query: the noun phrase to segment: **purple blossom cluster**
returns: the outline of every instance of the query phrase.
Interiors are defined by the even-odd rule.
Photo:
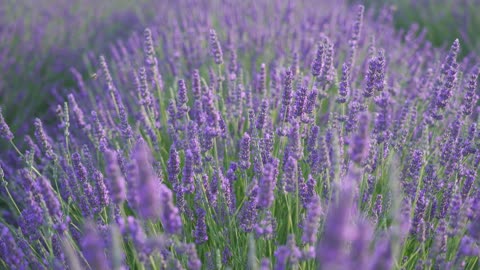
[[[15,269],[302,269],[475,269],[479,267],[480,243],[480,188],[476,175],[480,164],[477,94],[478,67],[472,58],[459,59],[460,43],[455,39],[449,51],[433,48],[415,25],[406,33],[393,31],[391,20],[393,9],[386,7],[377,14],[361,6],[331,5],[326,3],[281,1],[273,7],[266,1],[228,1],[214,5],[206,1],[179,1],[177,18],[158,18],[158,28],[152,27],[115,43],[103,56],[85,57],[100,73],[99,78],[78,82],[78,92],[72,92],[56,108],[57,124],[49,125],[37,118],[33,121],[35,140],[27,136],[21,145],[0,113],[0,138],[12,147],[0,162],[1,198],[5,205],[0,221],[0,267]]]

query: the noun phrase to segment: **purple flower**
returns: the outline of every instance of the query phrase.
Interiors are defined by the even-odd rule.
[[[57,218],[57,219],[61,218],[62,214],[61,207],[58,197],[55,194],[52,187],[46,178],[42,177],[38,177],[36,181],[38,184],[40,188],[40,190],[44,199],[49,213],[52,218]]]
[[[223,64],[223,55],[221,47],[217,37],[216,31],[214,29],[210,29],[209,36],[210,52],[216,64],[219,65]]]
[[[281,246],[277,248],[278,249],[274,252],[275,260],[276,258],[275,263],[274,269],[277,270],[282,270],[286,269],[288,261],[288,257],[290,256],[290,249],[286,246]]]
[[[384,88],[385,82],[385,57],[385,53],[383,49],[382,49],[378,51],[378,55],[376,59],[376,66],[375,83],[375,89],[380,92],[382,92]]]
[[[324,59],[324,65],[323,65],[321,77],[323,81],[322,83],[324,86],[329,85],[331,85],[335,78],[335,70],[333,66],[333,61],[334,61],[333,57],[334,51],[334,45],[330,40],[329,38],[325,37],[324,36],[325,41],[325,45],[324,50],[325,48]]]
[[[289,131],[288,136],[288,144],[285,150],[284,159],[284,164],[288,159],[289,157],[293,157],[294,159],[299,160],[303,157],[303,148],[301,138],[300,129],[300,125],[298,121],[294,121]]]
[[[273,203],[274,199],[274,191],[276,182],[275,173],[275,168],[273,164],[267,163],[264,167],[263,174],[260,178],[258,185],[259,185],[258,205],[260,208],[267,209],[271,207]]]
[[[462,111],[465,116],[470,115],[472,114],[474,105],[477,103],[478,96],[476,95],[477,81],[480,72],[480,68],[479,67],[475,67],[471,73],[469,77],[465,91],[462,108]]]
[[[347,134],[348,134],[352,132],[356,129],[358,122],[358,114],[360,113],[361,109],[361,104],[354,100],[354,101],[349,102],[348,107],[348,111],[347,120],[345,126],[345,130]]]
[[[126,199],[126,195],[125,180],[120,169],[118,161],[117,152],[109,150],[105,152],[106,171],[108,179],[107,184],[108,190],[109,188],[109,193],[113,202],[118,205],[122,204],[125,199]]]
[[[310,155],[311,156],[317,147],[318,136],[319,134],[320,129],[319,126],[315,125],[312,125],[310,129],[310,133],[308,135],[306,145],[306,149],[307,151]]]
[[[394,261],[392,247],[389,239],[384,239],[378,244],[371,259],[370,260],[368,269],[392,269]]]
[[[198,136],[199,136],[198,132],[198,128],[196,123],[192,121],[191,120],[188,124],[187,129],[187,139],[188,141],[187,146],[190,150],[192,153],[194,157],[194,163],[196,168],[196,172],[197,172],[201,171],[202,167],[202,161],[201,148]]]
[[[365,269],[365,265],[369,259],[368,257],[369,253],[369,247],[371,243],[373,235],[373,229],[370,222],[361,218],[356,225],[356,232],[352,242],[350,254],[350,260],[352,268]]]
[[[170,152],[168,161],[167,165],[168,179],[173,186],[175,186],[179,183],[177,183],[178,179],[178,175],[180,172],[180,159],[177,151],[176,150],[174,145],[172,145],[170,149]]]
[[[144,31],[144,40],[143,38],[144,44],[144,62],[147,69],[147,77],[150,78],[152,86],[160,87],[158,88],[163,89],[163,84],[162,80],[158,71],[158,61],[155,54],[154,42],[153,41],[151,29],[147,28]]]
[[[456,59],[458,54],[460,50],[460,44],[458,39],[455,39],[453,43],[450,48],[449,52],[446,57],[444,62],[442,65],[441,69],[441,73],[444,75],[448,75],[448,71],[453,67],[454,67],[456,63]]]
[[[267,211],[260,219],[254,227],[256,237],[259,238],[259,237],[263,237],[266,239],[271,239],[275,236],[275,232],[277,224],[275,219],[270,211]]]
[[[317,235],[320,222],[322,214],[322,210],[321,206],[320,199],[317,194],[311,198],[311,199],[308,205],[307,210],[306,217],[304,221],[303,227],[303,231],[302,240],[305,244],[309,244],[312,245],[316,243]]]
[[[296,192],[298,187],[297,176],[297,160],[294,158],[290,156],[287,160],[283,169],[284,174],[283,175],[281,181],[278,182],[278,188],[280,192],[294,193]]]
[[[187,244],[185,247],[186,251],[186,255],[188,259],[187,264],[188,269],[195,270],[200,270],[202,265],[202,264],[199,258],[198,257],[196,249],[194,244]]]
[[[35,129],[35,136],[39,144],[41,145],[42,149],[46,156],[48,158],[51,160],[55,160],[57,157],[53,150],[52,146],[50,143],[49,139],[46,134],[43,128],[43,125],[40,119],[36,118],[35,119],[34,123]]]
[[[351,225],[349,223],[353,197],[350,185],[352,183],[345,183],[339,193],[339,199],[337,202],[330,206],[325,221],[323,237],[317,244],[316,249],[316,258],[325,269],[336,268],[332,266],[342,265],[347,262],[341,259],[344,257],[343,245],[351,239],[352,235]],[[346,180],[352,181],[353,173]]]
[[[99,60],[100,68],[102,72],[106,82],[108,91],[113,91],[114,87],[113,83],[113,79],[109,70],[109,68],[104,55],[100,55]]]
[[[166,233],[171,234],[176,234],[180,233],[182,227],[182,223],[178,208],[174,205],[173,200],[173,196],[171,190],[163,184],[160,184],[159,192],[159,196],[161,199],[161,206],[159,210],[161,214],[160,219],[162,223],[164,229]]]
[[[314,112],[318,95],[319,94],[317,89],[314,88],[308,93],[304,110],[303,110],[305,114],[309,115],[309,116]],[[308,123],[308,121],[302,120],[304,122]]]
[[[347,65],[349,70],[352,70],[353,65],[355,60],[356,50],[357,50],[363,24],[364,11],[365,9],[363,5],[358,5],[357,12],[355,19],[353,23],[350,35],[349,46],[350,44],[350,49],[347,56]]]
[[[234,191],[234,187],[233,185],[236,180],[235,172],[237,169],[237,165],[234,161],[230,165],[229,169],[228,169],[226,177],[225,178],[221,170],[216,170],[212,178],[218,177],[220,181],[222,192],[223,190],[223,196],[229,210],[232,214],[235,210],[236,206],[236,199]]]
[[[468,236],[463,236],[462,241],[461,239],[458,252],[458,256],[473,256],[471,257],[478,256],[479,253],[480,255],[480,249],[475,241],[475,240]]]
[[[69,106],[71,109],[75,117],[76,123],[79,128],[83,130],[85,129],[89,129],[89,127],[85,121],[84,114],[80,107],[79,107],[73,94],[69,94],[68,96]]]
[[[188,148],[185,152],[185,163],[182,174],[182,191],[185,193],[193,193],[195,187],[194,184],[194,158],[192,153]]]
[[[345,62],[342,66],[342,74],[341,81],[339,85],[338,95],[339,95],[336,100],[337,103],[344,103],[347,101],[347,97],[350,91],[350,81],[349,83],[350,77],[350,69],[349,71],[348,66]]]
[[[266,90],[266,67],[265,63],[262,63],[260,67],[260,72],[257,86],[258,84],[257,90],[259,94],[264,94]]]
[[[322,70],[323,64],[324,44],[323,42],[319,42],[317,45],[317,47],[314,60],[313,61],[311,67],[311,71],[313,76],[316,77],[320,76]]]
[[[456,63],[456,59],[460,48],[459,40],[457,38],[452,45],[444,63],[443,64],[441,72],[444,77],[443,84],[437,94],[436,101],[436,106],[439,108],[446,108],[448,101],[452,95],[452,90],[456,83],[458,68],[458,63]]]
[[[263,137],[260,141],[260,145],[262,160],[264,163],[271,162],[272,158],[271,156],[272,154],[274,143],[274,134],[272,130],[273,129],[267,128],[264,133]]]
[[[363,92],[363,96],[366,98],[369,98],[373,96],[375,87],[375,79],[377,70],[376,69],[377,64],[376,61],[377,59],[374,57],[368,60],[368,69],[367,73],[365,77],[365,84],[366,84],[365,88]]]
[[[250,160],[250,147],[251,139],[249,134],[248,133],[244,133],[243,137],[240,144],[239,163],[240,167],[244,170],[248,170],[251,165]]]
[[[295,109],[294,113],[296,117],[301,117],[304,111],[305,103],[306,102],[307,88],[305,87],[300,87],[295,93],[295,105],[294,109]]]
[[[148,87],[146,69],[145,67],[140,67],[138,73],[138,91],[140,95],[140,103],[147,108],[151,108],[152,102],[151,94]]]
[[[146,235],[141,225],[134,217],[128,215],[127,219],[128,231],[129,229],[130,236],[134,244],[139,256],[141,261],[144,263],[147,261],[147,255],[148,251],[146,247]]]
[[[197,211],[197,222],[195,225],[195,229],[194,234],[195,242],[196,244],[200,244],[204,243],[209,240],[208,239],[207,228],[205,217],[206,215],[206,211],[202,208],[198,208]]]
[[[5,121],[5,120],[0,107],[0,137],[4,138],[6,140],[12,140],[14,137],[13,133],[11,132],[9,127]]]
[[[177,107],[178,113],[177,111],[178,116],[176,117],[180,118],[183,118],[184,114],[185,116],[188,111],[187,104],[188,101],[187,90],[184,80],[178,80],[178,84],[177,101]]]
[[[478,213],[474,215],[474,216],[471,223],[469,224],[468,228],[468,232],[470,235],[472,237],[478,241],[480,240],[480,214]]]
[[[261,270],[268,270],[272,269],[270,267],[271,263],[269,259],[268,258],[264,258],[261,260],[260,269]]]
[[[382,194],[377,194],[377,196],[373,210],[373,212],[378,223],[380,217],[382,213],[382,210],[383,198]]]
[[[158,219],[161,215],[161,199],[159,196],[159,183],[152,166],[152,155],[148,146],[143,140],[139,140],[135,146],[132,155],[132,157],[138,168],[138,190],[136,191],[138,195],[139,212],[142,217],[148,219]]]
[[[133,132],[128,122],[128,116],[125,107],[121,106],[119,106],[119,110],[120,126],[120,131],[124,138],[128,139],[132,139],[133,137]]]
[[[313,198],[316,193],[315,192],[316,181],[310,173],[308,177],[307,181],[305,181],[300,172],[298,178],[299,186],[299,191],[300,199],[304,208],[308,209],[307,208],[312,198]]]
[[[369,142],[368,131],[369,119],[368,114],[364,113],[360,115],[360,120],[358,133],[354,135],[350,144],[350,157],[352,161],[358,164],[362,164],[366,159],[368,154]]]
[[[95,182],[98,200],[100,204],[100,209],[109,205],[110,199],[108,191],[105,184],[103,175],[100,171],[95,169],[93,172],[92,180]]]
[[[408,194],[412,195],[416,192],[417,184],[420,175],[420,171],[423,166],[424,163],[423,158],[423,152],[420,150],[413,150],[411,155],[410,157],[408,169],[407,174],[408,177],[412,179],[408,188],[407,191]]]
[[[195,100],[200,100],[201,98],[201,79],[200,74],[198,69],[196,69],[193,71],[192,78],[192,90],[193,96]]]
[[[24,235],[28,236],[29,240],[33,242],[34,241],[40,239],[42,233],[37,229],[44,224],[45,219],[44,218],[44,213],[42,209],[39,205],[34,199],[34,195],[28,191],[26,201],[26,207],[21,213],[19,222],[19,226],[21,230]]]
[[[263,130],[265,123],[267,112],[269,104],[267,100],[265,98],[262,102],[260,109],[260,111],[258,114],[256,122],[256,128],[259,130]]]
[[[461,192],[462,201],[465,201],[467,198],[469,194],[473,184],[475,182],[476,176],[476,171],[472,170],[468,170],[466,173]]]
[[[275,259],[276,257],[276,262],[274,268],[276,270],[280,270],[287,269],[287,265],[290,264],[291,268],[295,268],[299,266],[297,265],[302,254],[298,247],[296,246],[295,241],[294,235],[289,235],[287,239],[286,245],[279,246],[274,253]]]
[[[213,208],[215,208],[217,204],[217,197],[219,184],[218,179],[218,175],[216,172],[212,177],[210,182],[208,182],[208,175],[203,173],[202,178],[203,182],[206,189],[206,193],[207,199],[210,204]]]
[[[377,142],[380,143],[386,140],[389,136],[388,126],[390,121],[389,116],[389,109],[388,107],[391,103],[389,99],[389,94],[385,91],[379,96],[375,97],[375,104],[379,107],[378,111],[379,111],[376,115],[374,129],[374,133],[377,137]]]
[[[282,105],[280,113],[281,120],[286,122],[290,119],[291,109],[290,107],[292,98],[293,91],[292,84],[293,79],[293,75],[291,70],[287,70],[285,73],[284,77],[283,82],[284,89],[282,99]]]
[[[84,234],[80,243],[81,249],[83,253],[83,257],[85,258],[89,265],[93,269],[109,269],[107,259],[105,253],[105,242],[101,237],[99,233],[93,224],[87,223],[84,228]]]
[[[237,75],[238,67],[238,60],[237,53],[234,47],[235,46],[230,46],[229,51],[230,57],[229,62],[228,69],[230,76],[231,80],[235,80]]]
[[[239,227],[245,232],[251,232],[256,222],[257,217],[258,213],[256,209],[258,202],[258,186],[255,179],[249,186],[247,194],[247,200],[243,206],[239,214]]]
[[[35,156],[39,157],[41,156],[41,152],[39,147],[38,146],[28,134],[24,139],[25,143],[28,147],[27,147]]]
[[[19,269],[19,270],[28,268],[28,264],[23,251],[17,244],[14,237],[10,231],[8,227],[0,223],[0,258],[8,265],[14,269]]]
[[[72,160],[73,168],[75,172],[76,178],[82,185],[83,194],[81,196],[82,212],[86,215],[91,216],[95,211],[93,210],[99,207],[97,198],[94,194],[93,189],[88,180],[88,173],[85,167],[81,161],[81,157],[79,153],[72,153]]]
[[[416,203],[414,215],[412,223],[411,232],[413,234],[419,237],[421,236],[422,232],[420,231],[421,227],[421,222],[422,224],[424,219],[425,213],[425,209],[427,205],[427,201],[425,197],[424,190],[422,189],[419,194]]]

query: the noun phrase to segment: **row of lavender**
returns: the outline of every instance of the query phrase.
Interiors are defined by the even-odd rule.
[[[448,52],[434,49],[424,39],[425,33],[414,26],[406,33],[396,33],[391,26],[392,10],[386,7],[376,17],[362,7],[325,6],[307,1],[297,5],[280,1],[275,7],[263,2],[233,1],[218,3],[184,1],[175,9],[183,12],[157,19],[159,28],[148,29],[112,46],[111,58],[87,56],[99,74],[86,81],[77,75],[78,90],[56,108],[59,124],[50,130],[38,119],[34,120],[35,138],[25,137],[25,150],[17,149],[18,142],[2,118],[0,131],[3,138],[11,143],[12,152],[2,158],[2,197],[9,208],[2,216],[0,243],[2,264],[14,269],[85,269],[223,269],[287,269],[426,269],[477,268],[480,249],[480,195],[476,178],[480,157],[476,124],[478,120],[476,83],[479,71],[469,58],[457,60],[460,44],[455,40]]]
[[[128,1],[124,0],[112,1],[101,0],[95,1],[73,0],[21,0],[17,1],[3,1],[0,7],[0,101],[4,106],[4,115],[9,121],[10,127],[22,135],[32,131],[26,123],[36,115],[49,115],[46,109],[54,94],[66,88],[71,88],[74,84],[69,68],[74,67],[84,73],[82,62],[83,56],[87,51],[100,52],[108,50],[110,43],[119,38],[125,38],[133,31],[137,31],[143,29],[146,22],[150,21],[155,12],[144,7],[154,4],[151,0]],[[16,103],[26,104],[24,108],[20,113],[14,109]],[[159,3],[155,6],[160,9],[164,9],[164,5]],[[0,149],[5,150],[1,144]]]

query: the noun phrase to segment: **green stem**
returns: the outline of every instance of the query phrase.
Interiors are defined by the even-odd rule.
[[[9,198],[12,202],[15,208],[18,212],[18,214],[21,214],[21,212],[18,206],[13,198],[13,197],[10,192],[7,186],[8,182],[6,182],[5,179],[2,178],[2,182],[3,181],[5,181],[5,186],[4,184],[5,188],[5,189]]]
[[[10,140],[10,142],[13,147],[20,156],[24,159],[25,159],[25,155],[20,151],[13,141],[14,140]],[[30,165],[30,167],[38,176],[42,176],[42,174],[32,165]]]

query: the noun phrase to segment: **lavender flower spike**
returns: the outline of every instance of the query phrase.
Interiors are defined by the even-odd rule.
[[[317,195],[310,199],[309,207],[307,209],[307,213],[303,228],[304,230],[302,237],[302,241],[307,244],[313,245],[316,241],[317,237],[317,233],[322,213],[321,205],[320,203],[320,199]]]
[[[276,182],[275,175],[275,167],[269,163],[264,166],[263,174],[259,181],[259,186],[258,205],[260,208],[267,209],[272,206],[274,199],[274,190]]]
[[[133,157],[137,165],[138,171],[138,189],[137,194],[141,194],[139,197],[140,215],[147,219],[155,219],[160,217],[161,213],[161,199],[158,192],[159,188],[157,179],[152,166],[152,155],[148,146],[144,141],[140,140],[136,145],[133,152]]]
[[[83,255],[92,269],[109,269],[107,260],[104,249],[105,247],[105,243],[96,229],[92,223],[86,223],[84,230],[84,235],[81,242],[81,246]]]
[[[311,71],[313,76],[316,77],[320,76],[322,70],[323,64],[324,44],[323,42],[319,42],[317,46],[315,57],[311,67]]]
[[[7,140],[11,140],[15,137],[14,136],[6,122],[3,116],[1,108],[0,109],[0,137],[1,137]]]
[[[115,151],[107,150],[105,153],[106,166],[107,178],[108,176],[107,186],[109,189],[109,193],[113,202],[118,205],[122,203],[126,199],[126,195],[125,180],[119,166],[117,154]]]
[[[197,213],[197,222],[195,226],[194,236],[196,244],[200,244],[204,243],[208,240],[207,227],[205,219],[206,211],[202,208],[198,208]]]
[[[210,29],[210,34],[209,38],[211,54],[216,64],[219,65],[223,64],[223,55],[221,47],[217,37],[216,31],[214,29]]]
[[[51,160],[55,160],[57,158],[55,153],[53,151],[52,145],[51,145],[47,136],[43,128],[43,125],[40,119],[36,118],[34,122],[35,130],[35,136],[42,148],[42,150],[45,154],[47,158]]]
[[[164,228],[165,232],[169,234],[175,234],[180,233],[182,227],[182,223],[178,208],[174,205],[173,200],[173,195],[171,191],[166,185],[160,184],[159,193],[161,200],[161,216],[160,218]]]
[[[27,269],[28,267],[24,252],[18,246],[12,234],[8,228],[1,223],[0,224],[0,259],[7,263],[8,266],[15,267],[12,269]]]
[[[365,160],[368,154],[368,147],[369,143],[368,132],[369,116],[364,112],[360,117],[359,129],[358,133],[352,139],[350,153],[350,157],[352,161],[358,164],[362,164]]]
[[[476,95],[477,81],[480,71],[480,67],[475,67],[473,71],[471,73],[467,83],[465,94],[463,101],[462,111],[465,116],[471,115],[473,111],[474,106],[478,100],[478,96]]]
[[[251,139],[249,134],[248,133],[244,133],[244,135],[241,141],[239,158],[240,162],[239,161],[240,167],[244,170],[249,170],[247,169],[251,166],[250,157],[250,147]]]

